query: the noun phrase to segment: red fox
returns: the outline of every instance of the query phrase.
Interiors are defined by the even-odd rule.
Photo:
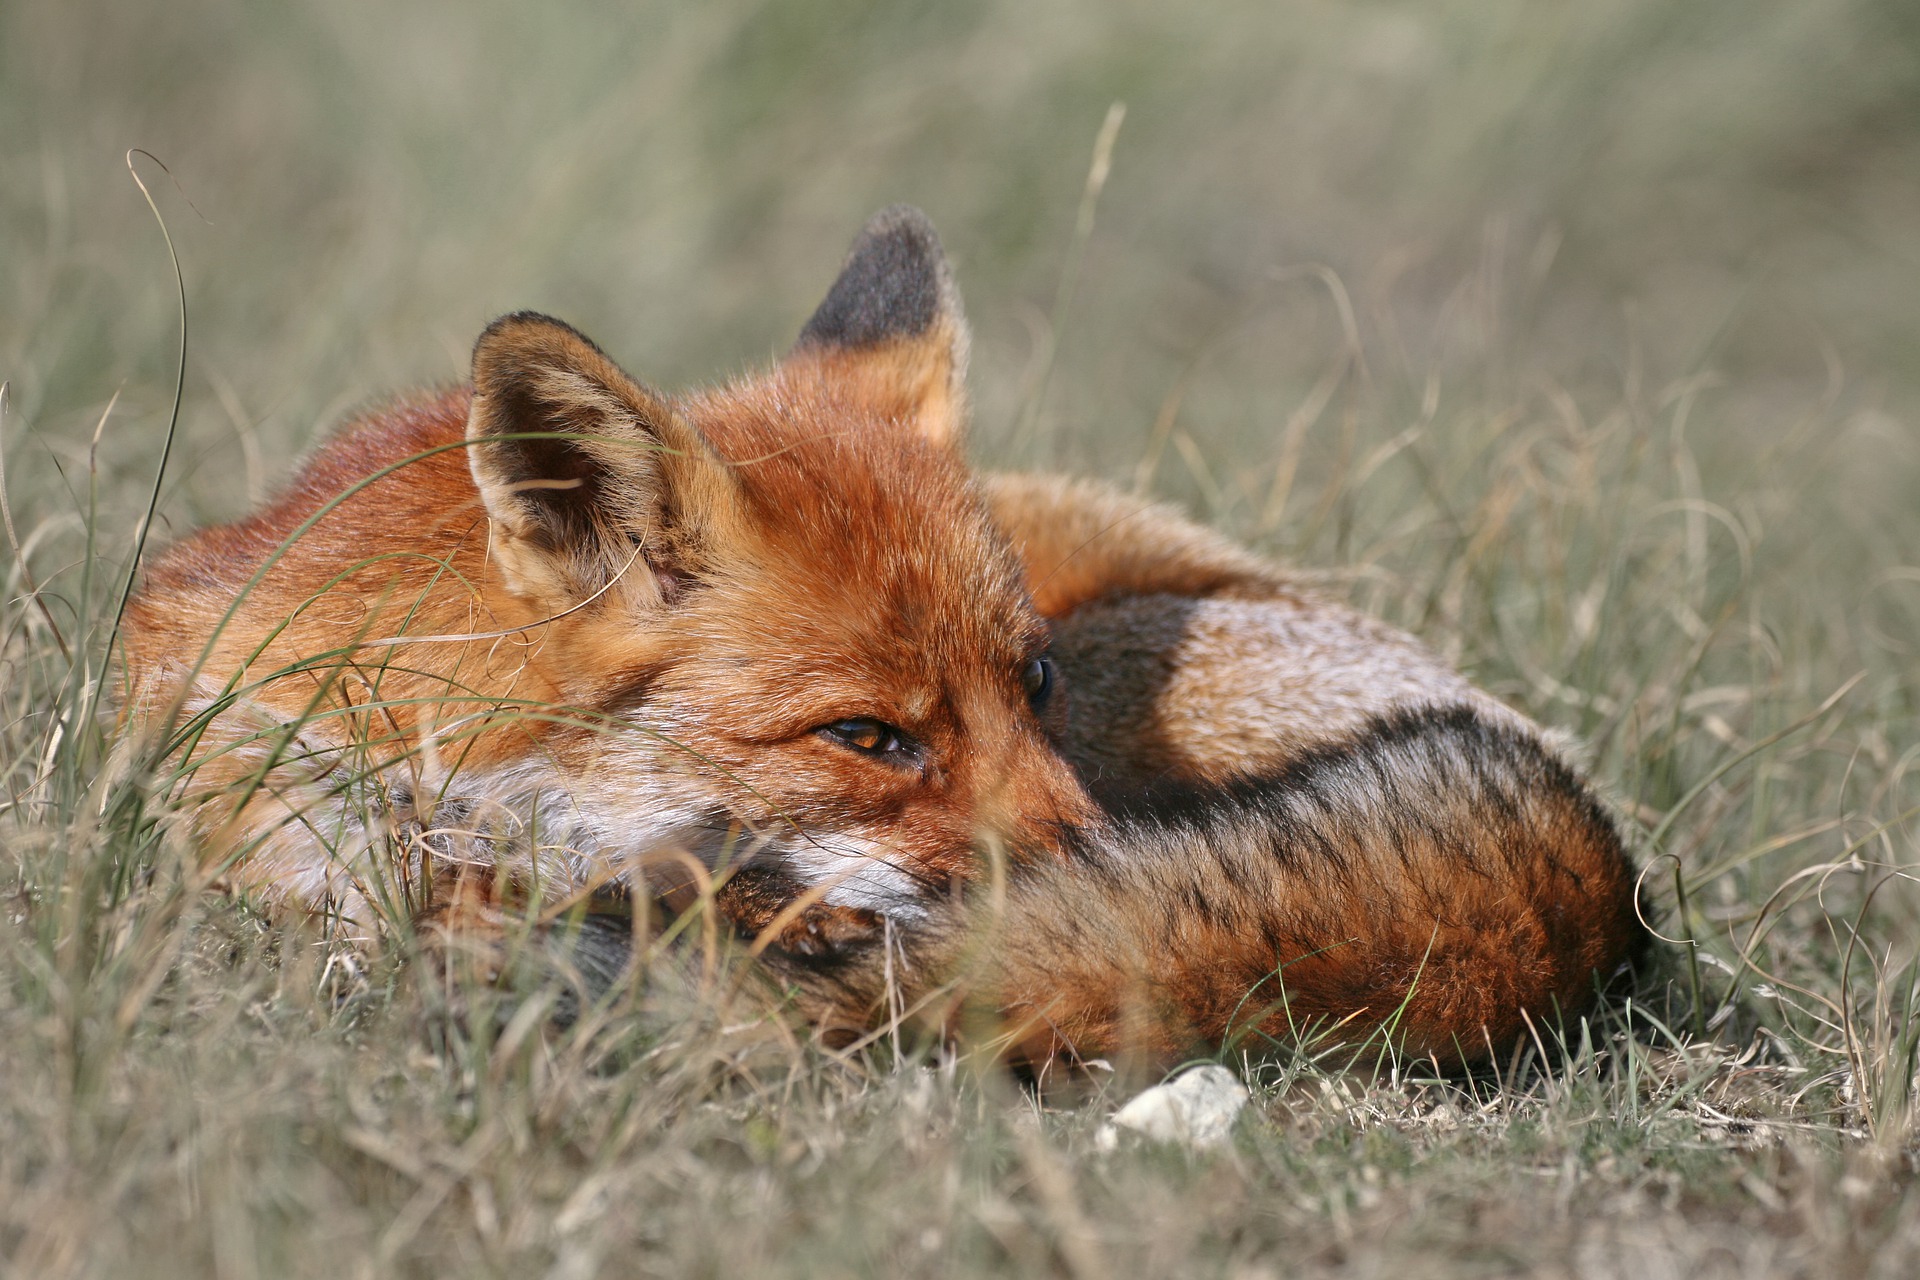
[[[1172,513],[1087,482],[972,474],[961,456],[968,331],[947,263],[924,215],[898,206],[871,219],[792,351],[769,369],[719,388],[670,397],[636,382],[576,330],[536,313],[505,316],[479,336],[469,385],[405,400],[354,422],[311,457],[277,497],[241,520],[192,535],[157,558],[129,610],[124,638],[132,717],[169,750],[177,821],[227,883],[271,912],[311,913],[360,938],[395,916],[475,929],[491,903],[678,892],[720,870],[716,902],[814,1024],[845,1037],[912,1008],[957,1035],[963,1000],[994,1015],[1011,1054],[1035,1061],[1140,1053],[1156,1058],[1315,1027],[1343,1042],[1384,1034],[1404,1050],[1458,1066],[1507,1050],[1532,1020],[1579,1013],[1638,943],[1632,867],[1608,817],[1539,731],[1400,631],[1302,589],[1284,572]]]

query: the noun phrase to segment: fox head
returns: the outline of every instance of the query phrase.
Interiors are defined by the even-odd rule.
[[[968,331],[934,230],[917,210],[895,206],[870,220],[792,351],[769,370],[714,390],[671,398],[636,382],[582,335],[556,320],[523,312],[494,322],[477,341],[467,433],[469,466],[490,526],[486,571],[504,591],[546,620],[538,659],[560,702],[592,711],[598,723],[551,730],[543,744],[605,845],[638,854],[659,843],[697,844],[710,861],[724,840],[742,840],[843,904],[896,911],[966,875],[985,836],[1022,856],[1048,856],[1066,827],[1092,819],[1093,802],[1053,745],[1066,710],[1044,623],[1029,599],[1018,560],[990,521],[960,454]]]

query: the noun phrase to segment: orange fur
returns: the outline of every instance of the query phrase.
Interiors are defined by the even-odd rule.
[[[1536,731],[1400,632],[1302,589],[1283,572],[1170,512],[1080,481],[971,474],[960,457],[967,336],[956,292],[925,219],[897,208],[871,222],[791,355],[767,371],[723,387],[673,397],[640,385],[573,329],[530,313],[497,320],[476,344],[472,385],[406,401],[352,424],[309,459],[279,496],[245,519],[192,535],[154,563],[129,612],[125,646],[136,721],[170,734],[180,822],[231,883],[274,909],[325,913],[371,936],[385,907],[448,932],[485,930],[503,897],[686,892],[685,867],[735,870],[719,901],[743,932],[774,928],[766,958],[821,1027],[871,1027],[904,991],[958,1027],[952,996],[983,1003],[1026,1057],[1171,1056],[1285,1019],[1370,1034],[1390,1026],[1403,1047],[1462,1062],[1555,1009],[1572,1012],[1632,946],[1630,869],[1607,820]],[[1012,856],[999,897],[979,896],[986,848]]]

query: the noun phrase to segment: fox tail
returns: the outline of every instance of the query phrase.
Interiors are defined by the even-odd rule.
[[[763,958],[807,1019],[843,1043],[903,1021],[995,1046],[1030,1066],[1097,1059],[1170,1064],[1197,1053],[1291,1044],[1381,1047],[1454,1070],[1490,1060],[1548,1024],[1580,1015],[1645,945],[1632,865],[1606,812],[1575,772],[1526,728],[1450,705],[1395,713],[1296,761],[1276,776],[1142,796],[1102,827],[1077,834],[1065,860],[1006,864],[963,896],[935,903],[926,919],[894,926],[876,942],[806,957],[771,951]]]

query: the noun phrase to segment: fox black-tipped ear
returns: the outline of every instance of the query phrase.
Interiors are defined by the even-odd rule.
[[[624,597],[672,596],[689,560],[688,516],[700,507],[697,490],[719,484],[703,442],[675,416],[671,405],[624,373],[593,343],[562,321],[524,311],[499,318],[479,336],[473,355],[473,398],[468,421],[469,468],[495,530],[494,555],[515,591],[562,605],[599,591],[620,575]]]
[[[801,333],[792,357],[819,359],[885,412],[908,419],[925,437],[940,445],[958,444],[966,419],[964,383],[969,336],[960,299],[934,227],[922,212],[909,205],[893,205],[874,215],[858,235],[834,284]]]

